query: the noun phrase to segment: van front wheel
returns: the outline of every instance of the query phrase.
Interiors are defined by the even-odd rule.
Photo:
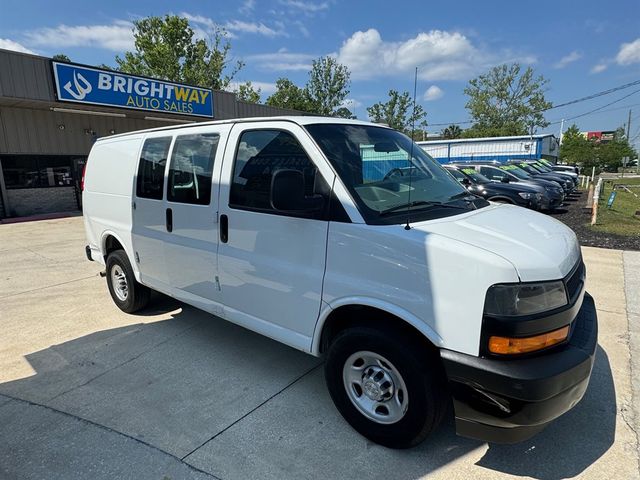
[[[337,408],[348,423],[361,434],[374,442],[390,448],[409,448],[421,442],[438,426],[447,408],[447,394],[437,357],[428,353],[416,342],[408,341],[392,330],[384,331],[367,327],[354,327],[341,332],[331,344],[325,364],[325,379],[332,398]]]
[[[106,278],[109,291],[114,302],[121,310],[127,313],[133,313],[145,307],[148,303],[150,296],[150,292],[149,288],[137,282],[134,275],[133,270],[126,254],[123,250],[116,250],[109,254],[106,261]]]

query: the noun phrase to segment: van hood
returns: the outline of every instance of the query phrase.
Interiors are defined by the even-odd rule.
[[[562,223],[546,215],[511,205],[498,205],[482,208],[475,211],[438,220],[415,223],[412,227],[426,233],[441,235],[491,252],[507,260],[515,267],[521,281],[539,281],[560,279],[566,276],[578,261],[581,255],[578,241],[574,232]]]

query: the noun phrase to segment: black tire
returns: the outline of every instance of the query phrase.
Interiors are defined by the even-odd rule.
[[[353,327],[339,333],[330,346],[325,363],[325,377],[328,389],[336,407],[348,423],[358,432],[375,443],[391,448],[410,448],[420,443],[438,426],[447,410],[449,396],[440,361],[434,351],[427,351],[423,345],[390,328],[380,327]],[[364,415],[349,398],[343,378],[343,368],[347,360],[354,354],[361,351],[372,352],[386,358],[400,374],[406,386],[408,402],[406,411],[399,421],[389,424],[378,423]]]
[[[106,260],[106,276],[108,288],[114,303],[123,311],[127,313],[133,313],[143,308],[148,304],[150,297],[150,289],[136,281],[131,265],[127,256],[123,250],[117,250],[110,253]],[[114,268],[118,268],[124,273],[128,291],[125,299],[120,298],[116,291],[116,287],[113,283],[113,279],[112,272]]]

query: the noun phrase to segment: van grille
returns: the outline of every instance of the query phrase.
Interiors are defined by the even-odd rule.
[[[571,305],[576,300],[578,296],[581,292],[584,285],[585,279],[585,266],[581,258],[578,264],[570,274],[566,280],[566,287],[569,298]]]

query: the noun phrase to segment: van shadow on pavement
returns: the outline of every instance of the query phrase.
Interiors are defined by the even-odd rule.
[[[579,475],[610,448],[614,440],[616,413],[615,391],[607,354],[599,347],[590,387],[580,404],[531,440],[513,446],[489,445],[455,436],[451,417],[425,443],[411,450],[395,451],[370,443],[351,429],[335,410],[323,383],[321,361],[200,311],[163,297],[145,315],[178,308],[168,320],[104,330],[26,356],[36,375],[0,385],[0,394],[42,405],[103,426],[154,447],[219,478],[375,478],[414,479],[456,462],[450,467],[471,473],[476,465],[493,471],[548,480]],[[12,449],[12,443],[27,437],[18,424],[12,431],[0,430],[0,455],[9,471],[20,471],[29,479],[29,470],[42,451],[59,448],[45,430]],[[61,458],[60,464],[72,469],[76,458]],[[98,443],[89,448],[97,453],[102,448]],[[1,455],[7,447],[12,455]]]

